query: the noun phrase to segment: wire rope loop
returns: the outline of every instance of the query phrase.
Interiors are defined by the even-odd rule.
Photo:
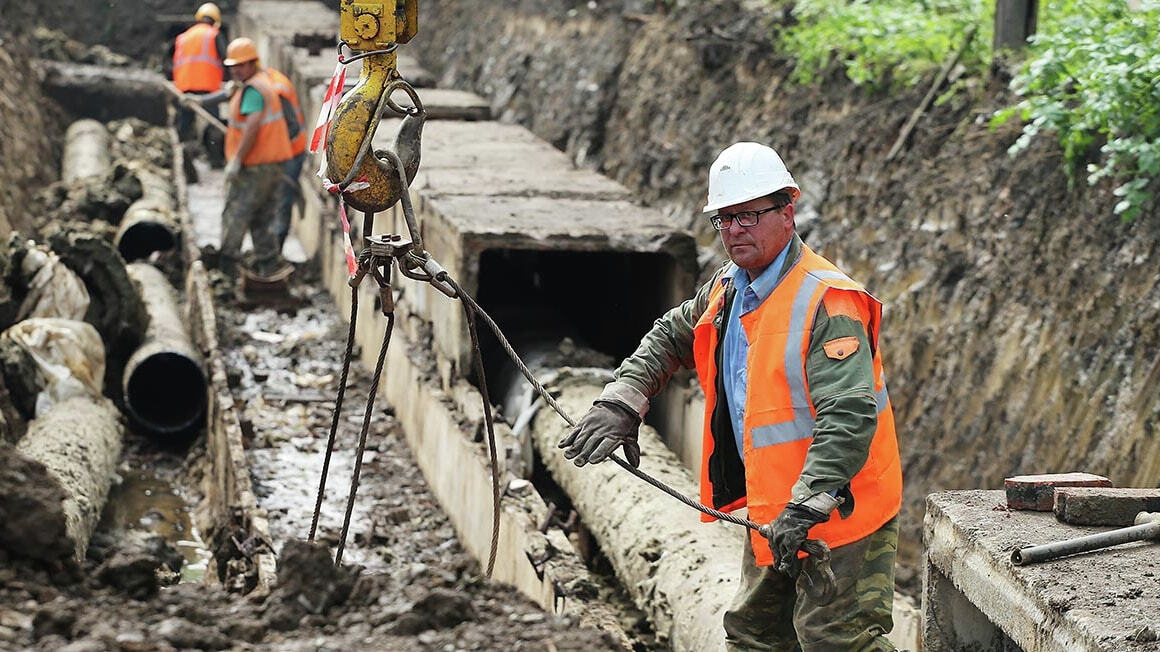
[[[419,115],[425,113],[425,109],[417,91],[410,83],[405,80],[400,78],[392,81],[384,90],[387,106],[396,113],[402,115]],[[391,97],[397,91],[403,91],[409,98],[414,106],[409,107],[405,107],[396,103]]]
[[[353,54],[354,50],[340,38],[337,43],[338,59],[344,66],[359,60],[370,56],[393,53],[399,48],[399,43],[391,43],[386,48],[364,52],[348,57],[344,57],[342,48],[346,46]]]

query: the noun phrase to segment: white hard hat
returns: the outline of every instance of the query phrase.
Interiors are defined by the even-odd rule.
[[[800,190],[778,153],[768,146],[752,142],[738,142],[722,151],[710,167],[707,203],[702,211],[708,213],[775,193],[782,190],[788,190],[794,202],[799,198]]]

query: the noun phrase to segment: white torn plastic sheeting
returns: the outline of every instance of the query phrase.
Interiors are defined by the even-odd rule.
[[[90,303],[90,296],[82,280],[60,260],[55,252],[31,245],[21,264],[21,272],[28,289],[17,315],[17,321],[29,318],[56,318],[68,320],[80,320],[84,318]]]
[[[34,318],[22,321],[10,327],[0,337],[0,346],[16,345],[23,349],[35,364],[39,378],[36,386],[42,388],[35,400],[35,416],[40,417],[54,405],[74,397],[101,397],[105,367],[105,353],[102,341],[94,326],[82,321],[51,318]]]

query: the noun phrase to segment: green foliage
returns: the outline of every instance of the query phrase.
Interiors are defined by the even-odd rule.
[[[781,35],[779,47],[796,58],[795,81],[810,84],[835,61],[840,62],[848,78],[856,84],[883,89],[891,84],[909,86],[916,84],[931,70],[937,68],[949,54],[962,47],[967,28],[977,24],[980,29],[959,60],[971,70],[983,70],[989,58],[994,0],[799,0],[794,7],[793,14],[798,23]]]
[[[1126,220],[1134,219],[1151,196],[1147,186],[1160,175],[1160,0],[1143,0],[1138,10],[1129,10],[1124,0],[1083,2],[1074,0],[1046,8],[1056,12],[1052,26],[1033,38],[1031,56],[1021,73],[1012,82],[1013,89],[1024,99],[1016,106],[996,114],[991,123],[996,126],[1016,116],[1026,123],[1021,136],[1010,149],[1013,156],[1024,150],[1040,132],[1053,132],[1061,143],[1071,176],[1086,168],[1088,184],[1094,185],[1107,177],[1119,182],[1113,194],[1120,198],[1114,210]],[[1099,156],[1092,150],[1099,144]]]

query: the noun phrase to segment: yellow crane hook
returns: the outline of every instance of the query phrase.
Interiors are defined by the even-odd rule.
[[[362,60],[362,69],[356,86],[344,96],[335,113],[326,146],[327,177],[345,189],[344,196],[350,207],[367,212],[382,211],[394,205],[406,190],[419,167],[422,129],[426,115],[417,93],[397,70],[397,47],[413,38],[417,32],[417,0],[342,0],[340,7],[340,39]],[[406,181],[405,185],[393,157],[371,151],[374,133],[387,110],[404,117],[397,134],[393,150],[403,164]],[[401,106],[391,96],[401,91],[409,97],[411,106]],[[345,188],[355,182],[365,182],[352,191]]]

